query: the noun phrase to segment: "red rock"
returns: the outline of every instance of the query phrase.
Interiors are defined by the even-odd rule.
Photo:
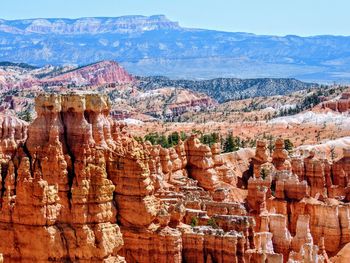
[[[291,165],[288,159],[289,159],[288,153],[284,148],[284,140],[280,138],[278,138],[275,143],[275,147],[274,151],[272,155],[272,162],[277,170],[291,170]]]
[[[276,198],[283,199],[296,200],[300,200],[304,198],[304,197],[308,197],[310,193],[310,190],[308,185],[306,181],[304,181],[300,182],[297,176],[289,172],[279,172],[276,176],[276,184],[275,189],[276,193],[275,194]]]
[[[295,252],[299,252],[302,247],[305,243],[311,243],[312,245],[313,241],[312,236],[309,228],[309,224],[310,216],[308,215],[299,215],[298,217],[296,229],[296,233],[292,240],[291,247]]]
[[[291,235],[288,229],[287,220],[286,216],[278,214],[271,214],[269,217],[269,227],[270,231],[273,235],[272,240],[274,247],[275,251],[284,255],[284,258],[287,258],[289,253],[292,239]]]
[[[350,243],[349,243],[343,247],[335,256],[331,258],[331,262],[338,263],[345,263],[350,262]]]
[[[0,114],[0,150],[1,158],[7,160],[11,158],[14,154],[16,150],[20,145],[24,143],[27,137],[27,128],[28,124],[24,121],[21,120],[16,117],[10,115],[6,115]]]
[[[123,262],[124,258],[129,262],[274,262],[327,262],[329,255],[336,255],[343,246],[350,242],[350,215],[348,202],[350,193],[347,183],[350,168],[348,164],[349,154],[346,148],[343,157],[332,162],[312,155],[306,158],[299,156],[290,158],[284,149],[282,140],[277,140],[272,159],[267,155],[265,143],[259,141],[255,156],[250,151],[224,155],[220,153],[220,145],[214,144],[211,148],[200,143],[195,135],[173,148],[166,149],[146,143],[140,143],[127,133],[125,124],[113,121],[109,116],[110,105],[107,97],[88,94],[72,94],[68,95],[41,95],[36,100],[37,119],[27,128],[27,124],[12,117],[3,117],[0,141],[1,178],[0,235],[0,251],[4,256],[4,261],[31,262],[61,261],[65,260],[85,262]],[[249,171],[249,159],[255,169]],[[244,186],[247,181],[248,190],[238,188]],[[340,252],[339,257],[347,258]]]
[[[74,84],[78,86],[87,85],[100,85],[112,83],[129,83],[133,81],[132,76],[127,73],[119,64],[113,61],[104,61],[96,63],[77,69],[73,70],[69,72],[53,77],[45,78],[41,80],[42,85],[55,85],[53,86],[63,85]]]
[[[100,136],[96,129],[100,129],[99,124],[104,121],[103,108],[96,105],[105,105],[105,98],[79,95],[67,96],[50,95],[37,97],[36,106],[38,117],[29,127],[25,153],[19,154],[20,164],[17,170],[16,195],[12,196],[9,192],[0,213],[0,225],[12,224],[7,232],[0,231],[1,239],[10,236],[10,242],[0,244],[0,250],[4,252],[5,260],[10,259],[18,261],[45,261],[51,258],[59,260],[70,258],[72,259],[99,261],[105,259],[119,261],[123,260],[116,254],[123,244],[120,231],[116,221],[116,211],[113,201],[113,192],[115,187],[107,177],[106,168],[106,161],[104,153],[107,146],[104,142],[106,138]],[[96,121],[87,122],[90,116],[96,116]],[[8,171],[9,179],[12,173],[10,164]],[[14,185],[9,181],[8,186]]]
[[[216,171],[214,168],[215,163],[212,157],[211,149],[207,146],[200,143],[196,135],[192,135],[186,142],[186,151],[188,156],[189,176],[190,176],[198,181],[200,186],[207,190],[212,191],[219,186],[219,179]]]
[[[265,163],[269,160],[269,155],[267,150],[266,143],[265,141],[258,140],[257,143],[255,155],[252,159],[252,163],[254,171],[253,173],[256,178],[258,178],[261,176],[260,173],[260,166]]]
[[[221,154],[221,148],[219,143],[217,143],[212,145],[211,149],[214,162],[214,166],[220,180],[229,184],[236,186],[237,184],[237,179],[234,174],[232,169],[226,165],[225,161],[222,155]]]
[[[350,149],[344,149],[343,152],[343,157],[338,160],[334,163],[332,167],[333,177],[333,183],[334,185],[338,185],[344,188],[348,186],[349,179],[350,163]]]
[[[328,108],[334,111],[342,112],[346,112],[350,110],[350,97],[349,92],[344,92],[339,99],[334,101],[327,101],[322,103],[322,107],[324,108]]]
[[[244,238],[238,233],[234,231],[228,232],[230,233],[225,233],[221,230],[215,230],[208,228],[202,227],[198,227],[198,228],[187,230],[183,233],[183,260],[187,262],[221,262],[219,263],[228,262],[243,262],[244,246]]]
[[[246,262],[271,262],[282,263],[283,261],[283,256],[284,255],[275,253],[273,249],[272,238],[272,234],[269,232],[260,232],[255,235],[254,239],[255,249],[247,250],[245,254],[245,258]]]
[[[125,244],[122,250],[122,253],[125,258],[127,262],[173,262],[180,263],[182,259],[181,251],[182,249],[182,242],[181,235],[180,231],[168,227],[155,231],[144,229],[126,228],[122,227],[123,237]]]

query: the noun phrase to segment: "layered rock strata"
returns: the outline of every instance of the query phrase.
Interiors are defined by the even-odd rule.
[[[0,242],[0,250],[4,255],[5,262],[9,261],[28,262],[66,261],[83,262],[120,262],[125,261],[118,254],[123,242],[120,230],[116,222],[116,209],[113,203],[113,194],[115,187],[108,177],[106,169],[106,151],[108,139],[107,127],[109,123],[106,117],[108,106],[106,98],[92,95],[88,96],[77,95],[73,96],[48,95],[37,97],[36,102],[37,119],[28,127],[28,138],[24,145],[16,149],[15,157],[9,164],[2,177],[4,184],[0,218],[0,239],[8,242]]]
[[[278,139],[271,156],[267,151],[266,142],[258,141],[255,155],[251,160],[251,169],[242,170],[242,160],[229,163],[221,151],[221,147],[218,143],[209,147],[200,143],[197,136],[193,135],[173,148],[166,149],[148,142],[138,142],[127,132],[124,124],[112,120],[109,116],[110,107],[107,97],[94,94],[68,94],[64,95],[42,95],[36,98],[37,119],[30,125],[13,117],[3,116],[0,120],[2,127],[0,135],[1,182],[0,186],[0,241],[0,251],[5,262],[242,262],[329,262],[329,255],[338,261],[348,258],[344,254],[350,241],[349,191],[350,149],[344,149],[343,156],[334,160],[321,159],[312,152],[307,156],[290,156],[284,149],[283,139]],[[230,158],[242,158],[233,154]]]
[[[248,239],[253,239],[253,229],[245,227],[244,222],[223,217],[217,220],[226,230],[215,230],[217,226],[213,219],[211,226],[205,226],[213,216],[221,212],[228,217],[238,214],[242,216],[246,213],[244,207],[231,201],[220,203],[223,209],[219,210],[213,199],[230,200],[230,192],[235,185],[234,175],[220,157],[220,146],[216,145],[211,149],[203,145],[194,137],[178,144],[175,148],[165,149],[136,141],[124,129],[124,125],[109,118],[109,105],[107,97],[91,94],[68,94],[64,95],[42,95],[36,98],[37,119],[30,126],[12,117],[4,117],[2,121],[1,146],[1,186],[0,239],[8,242],[0,242],[0,251],[4,254],[4,262],[46,262],[50,261],[85,262],[178,262],[194,257],[190,244],[191,236],[203,237],[203,246],[195,248],[204,260],[216,260],[232,257],[238,262],[243,258],[244,250],[252,248]],[[187,221],[199,225],[197,231],[186,225]],[[230,244],[228,248],[216,249],[224,242]]]
[[[256,216],[257,228],[261,231],[268,231],[273,234],[272,241],[275,251],[282,254],[285,262],[289,257],[290,262],[328,262],[328,255],[333,255],[338,252],[343,245],[349,243],[349,208],[346,194],[348,190],[347,178],[350,170],[348,164],[349,154],[348,149],[344,149],[343,157],[333,161],[317,158],[314,152],[310,152],[308,156],[291,158],[284,149],[283,140],[277,140],[271,160],[261,157],[265,144],[258,143],[256,155],[252,160],[252,164],[257,166],[248,182],[248,198],[247,202],[251,213]]]
[[[324,102],[321,104],[322,108],[326,108],[343,113],[344,112],[348,112],[350,109],[350,93],[348,92],[346,92],[342,94],[338,100],[328,101]]]

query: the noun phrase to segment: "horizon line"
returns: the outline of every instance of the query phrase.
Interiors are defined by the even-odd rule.
[[[6,19],[0,17],[0,21],[9,21],[9,22],[13,21],[36,20],[40,19],[49,20],[60,20],[58,19],[67,20],[75,20],[92,18],[101,19],[113,19],[127,17],[143,17],[147,18],[156,17],[164,17],[171,22],[178,24],[180,28],[184,29],[203,30],[214,31],[226,33],[234,33],[249,34],[259,36],[285,37],[298,37],[302,38],[321,37],[329,36],[334,37],[350,37],[350,35],[340,34],[333,34],[329,33],[323,34],[301,35],[289,33],[283,34],[276,34],[256,33],[244,31],[231,31],[216,29],[209,28],[189,27],[181,26],[179,21],[174,21],[168,18],[168,16],[164,14],[157,14],[153,15],[132,15],[110,16],[93,16],[69,17],[36,17],[26,18]]]

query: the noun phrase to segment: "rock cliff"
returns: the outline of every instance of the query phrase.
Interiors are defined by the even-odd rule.
[[[266,143],[258,141],[255,155],[251,160],[252,170],[246,166],[248,177],[242,178],[242,160],[228,163],[227,156],[221,155],[219,143],[209,147],[200,143],[196,135],[191,136],[174,147],[167,149],[145,142],[138,142],[126,131],[127,127],[109,117],[110,105],[107,97],[102,95],[78,93],[59,95],[39,95],[35,101],[37,117],[30,125],[13,117],[1,116],[0,151],[1,168],[0,207],[0,250],[4,262],[238,262],[328,262],[331,255],[340,262],[346,257],[347,245],[350,241],[349,190],[350,158],[349,149],[344,149],[343,157],[333,160],[318,158],[311,152],[306,156],[291,156],[284,149],[283,140],[277,140],[272,156],[266,151]]]
[[[348,162],[349,156],[348,149],[344,149],[342,157],[332,161],[324,158],[316,157],[315,153],[311,151],[305,156],[290,156],[284,149],[283,141],[278,139],[271,159],[265,154],[266,144],[258,142],[255,157],[251,160],[254,167],[254,172],[248,183],[248,203],[251,213],[255,214],[255,219],[261,231],[270,231],[273,235],[272,242],[276,252],[283,254],[285,260],[289,258],[290,262],[328,262],[328,255],[335,255],[343,246],[349,242],[348,232],[349,222],[349,209],[347,197],[348,187],[347,180],[349,172]],[[307,257],[305,253],[310,253]]]
[[[206,225],[209,219],[205,206],[207,201],[208,214],[213,214],[213,195],[230,201],[229,191],[219,186],[233,177],[220,159],[217,150],[202,145],[194,137],[170,149],[166,149],[135,141],[124,129],[124,125],[116,122],[109,118],[109,103],[107,97],[93,94],[80,94],[58,95],[39,95],[35,101],[37,117],[30,125],[13,117],[3,116],[1,120],[1,182],[0,239],[8,242],[0,242],[0,250],[3,254],[5,262],[46,262],[51,261],[88,262],[180,262],[186,258],[193,257],[190,243],[191,235],[205,240],[206,244],[195,248],[203,259],[208,258],[218,259],[223,257],[224,250],[212,255],[207,246],[215,247],[225,241],[236,240],[228,255],[234,256],[238,261],[242,256],[245,240],[252,237],[252,228],[248,231],[243,222],[241,227],[234,225],[218,232],[211,227],[207,230],[200,225]],[[223,208],[227,210],[226,214],[244,214],[244,208],[229,202]],[[187,219],[200,221],[196,230],[185,224]],[[197,199],[204,210],[194,208]],[[235,228],[234,232],[221,237],[222,233],[233,230]],[[213,177],[207,183],[206,174]],[[222,219],[224,226],[227,219]]]
[[[328,101],[323,102],[321,106],[323,108],[329,109],[343,113],[344,112],[349,112],[350,108],[350,93],[348,92],[346,92],[342,94],[338,100],[334,100]]]
[[[109,121],[106,117],[108,106],[106,98],[92,95],[88,96],[79,95],[69,96],[48,95],[37,97],[36,102],[37,119],[28,128],[28,138],[26,142],[16,148],[13,158],[6,165],[2,165],[2,179],[5,183],[2,188],[2,197],[0,219],[0,239],[8,241],[0,243],[0,249],[4,255],[5,261],[37,262],[58,261],[93,262],[120,262],[124,261],[117,253],[123,245],[123,241],[116,217],[117,212],[113,200],[113,195],[115,188],[112,181],[108,178],[105,153],[111,138]]]
[[[131,83],[133,80],[132,76],[127,73],[119,64],[113,61],[100,61],[102,62],[95,63],[76,69],[70,71],[59,75],[54,77],[50,77],[44,78],[40,80],[41,85],[57,86],[64,85],[75,85],[79,86],[88,85],[96,86],[101,85],[112,83]]]

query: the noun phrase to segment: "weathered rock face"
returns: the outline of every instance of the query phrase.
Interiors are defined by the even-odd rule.
[[[348,243],[349,237],[348,229],[349,223],[349,207],[347,201],[349,165],[348,167],[348,149],[344,149],[343,157],[332,163],[326,159],[318,159],[312,151],[306,158],[296,157],[290,159],[287,152],[283,150],[283,140],[277,140],[271,162],[264,163],[258,162],[256,157],[252,160],[253,165],[259,164],[259,170],[255,170],[248,182],[248,198],[247,202],[251,213],[256,214],[255,218],[260,231],[270,231],[273,235],[272,239],[274,250],[279,253],[283,254],[285,260],[289,258],[290,262],[322,262],[328,260],[327,254],[334,255],[343,245]],[[257,148],[256,156],[261,152],[262,142]]]
[[[242,235],[235,231],[231,231],[226,233],[222,230],[205,227],[197,227],[193,229],[186,230],[183,235],[183,243],[184,247],[183,252],[183,258],[184,262],[221,262],[219,263],[228,262],[232,262],[236,263],[240,262],[244,262],[244,250],[245,240]]]
[[[338,263],[345,263],[350,261],[350,243],[349,243],[343,247],[332,259],[331,257],[331,262]]]
[[[284,143],[283,139],[279,138],[276,141],[274,151],[272,155],[272,162],[276,169],[279,170],[291,170],[291,165],[288,159],[288,153],[284,148]]]
[[[212,157],[211,149],[207,146],[200,143],[196,135],[192,135],[186,142],[186,150],[188,158],[189,174],[190,176],[198,181],[200,186],[207,190],[212,191],[216,189],[219,185],[219,179],[216,171],[214,168],[215,163]]]
[[[271,214],[269,218],[269,228],[272,234],[273,235],[272,240],[274,247],[278,253],[282,253],[284,256],[286,259],[289,253],[292,239],[292,237],[288,229],[286,217],[284,215],[278,214]]]
[[[195,177],[212,191],[213,196],[219,181],[216,168],[221,170],[221,180],[231,181],[231,174],[220,158],[219,152],[214,150],[215,162],[212,157],[211,149],[193,140],[181,142],[174,148],[168,149],[139,143],[123,130],[123,125],[113,122],[109,117],[109,104],[106,97],[96,95],[73,94],[69,95],[41,95],[36,100],[37,119],[29,126],[27,134],[25,123],[7,118],[3,123],[1,144],[6,146],[1,149],[3,165],[1,181],[0,239],[9,241],[0,243],[0,250],[4,255],[5,262],[10,261],[29,262],[65,261],[84,262],[119,262],[125,259],[129,262],[182,262],[187,238],[181,229],[186,217],[187,210],[177,197],[195,198],[202,201],[211,201],[210,195],[197,185],[196,181],[188,177],[188,171],[192,172],[196,169]],[[236,204],[225,204],[226,214],[245,214],[244,208]],[[222,241],[220,235],[210,235],[204,233],[206,241],[215,249]],[[230,250],[229,255],[241,258],[243,246]],[[206,258],[210,258],[207,246],[195,248]],[[208,180],[214,184],[207,184],[206,173],[214,177]],[[239,241],[243,244],[248,236],[243,234]],[[222,258],[224,251],[217,251],[217,258]],[[203,216],[201,223],[206,224],[209,217]],[[236,226],[227,226],[225,232]],[[214,206],[207,203],[209,211]]]
[[[9,260],[26,262],[31,261],[39,262],[68,260],[81,262],[124,261],[117,253],[123,244],[121,233],[116,221],[116,209],[113,203],[113,194],[115,187],[107,175],[105,154],[109,135],[106,128],[110,124],[106,117],[107,101],[105,97],[97,96],[84,96],[80,95],[68,96],[51,95],[38,97],[36,101],[37,118],[28,128],[28,138],[23,149],[19,149],[15,158],[16,162],[10,162],[5,177],[5,188],[0,217],[0,239],[9,241],[0,243],[0,251],[4,253],[5,262]]]
[[[302,199],[306,196],[309,196],[310,190],[308,185],[306,181],[301,181],[301,183],[296,175],[289,172],[283,171],[285,172],[277,172],[276,175],[275,190],[275,194],[276,198],[283,199],[294,200],[298,200],[298,201]]]
[[[227,166],[222,155],[221,154],[221,148],[219,143],[216,143],[212,145],[211,150],[214,162],[214,166],[219,178],[219,180],[227,183],[233,185],[237,185],[237,179],[233,172],[233,170]]]
[[[298,218],[296,228],[296,233],[292,240],[291,246],[294,251],[299,252],[303,245],[303,244],[308,243],[313,243],[313,239],[309,228],[309,224],[310,216],[308,215],[299,215]]]
[[[269,154],[267,150],[266,142],[264,141],[258,140],[257,143],[255,155],[252,159],[252,163],[254,171],[254,177],[259,178],[260,176],[260,168],[262,164],[266,163],[269,159]]]
[[[157,162],[150,162],[148,152],[143,150],[143,146],[139,144],[130,137],[123,137],[119,138],[115,137],[115,141],[126,150],[121,154],[117,146],[117,151],[111,153],[107,170],[115,187],[115,201],[117,205],[118,213],[118,221],[121,226],[124,242],[124,246],[121,253],[126,258],[127,262],[181,262],[181,236],[180,232],[167,226],[171,220],[171,215],[163,205],[162,206],[159,199],[154,195],[155,189],[151,175],[151,171],[155,174],[160,171],[161,167]],[[151,170],[147,164],[151,164]],[[158,155],[158,151],[153,153]],[[161,162],[161,158],[157,160]]]
[[[296,157],[292,158],[292,172],[296,174],[300,180],[306,180],[310,188],[310,195],[314,197],[317,195],[324,197],[334,198],[340,200],[348,201],[348,192],[350,154],[350,150],[344,147],[343,151],[343,155],[338,159],[331,161],[323,158],[316,157],[315,152],[311,151],[306,158]]]
[[[104,61],[96,63],[59,75],[60,76],[45,78],[40,80],[41,85],[66,85],[70,84],[81,85],[100,85],[112,83],[131,83],[133,80],[132,76],[127,73],[119,64],[113,61]]]
[[[164,227],[166,228],[161,228],[156,231],[149,230],[145,229],[132,229],[134,228],[126,229],[122,229],[125,242],[123,253],[127,262],[182,262],[182,243],[181,234],[178,230],[168,227]]]
[[[246,262],[271,262],[282,263],[283,261],[283,256],[282,254],[278,254],[274,252],[272,240],[272,234],[269,232],[260,232],[255,235],[254,239],[255,249],[253,249],[246,251],[246,253],[245,258]]]
[[[349,183],[350,171],[350,149],[344,149],[343,152],[343,157],[338,160],[334,163],[332,167],[333,179],[333,184],[338,186],[341,188],[345,188],[347,189]],[[347,201],[350,201],[350,200],[347,194],[346,197]]]
[[[37,119],[29,125],[15,118],[3,116],[1,120],[0,155],[1,164],[0,189],[0,251],[5,262],[238,262],[328,262],[328,254],[338,260],[346,260],[346,244],[350,243],[349,169],[350,150],[345,149],[342,157],[332,162],[311,154],[305,158],[300,156],[291,158],[284,149],[283,140],[278,140],[271,159],[266,151],[266,143],[258,142],[255,156],[251,160],[254,169],[245,171],[251,176],[247,182],[247,190],[237,187],[237,171],[220,151],[220,145],[214,144],[211,148],[200,143],[195,134],[173,148],[165,149],[160,146],[137,142],[125,129],[125,125],[109,119],[109,103],[107,97],[89,94],[71,94],[67,95],[41,95],[36,100]]]
[[[12,158],[16,150],[20,145],[24,143],[27,137],[27,123],[13,116],[5,115],[0,114],[0,155],[1,153],[0,159],[8,160]]]
[[[327,101],[322,103],[322,107],[324,108],[328,108],[335,111],[342,112],[346,112],[350,110],[350,93],[348,92],[346,92],[342,94],[339,100],[333,101]]]

